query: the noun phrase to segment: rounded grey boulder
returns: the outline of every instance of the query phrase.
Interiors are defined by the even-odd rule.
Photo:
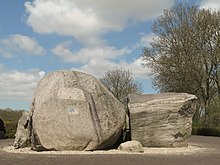
[[[125,110],[123,106],[99,81],[91,75],[75,71],[56,71],[45,76],[39,83],[35,92],[32,107],[32,142],[36,150],[44,149],[49,150],[92,150],[103,149],[111,147],[117,142],[125,126]]]

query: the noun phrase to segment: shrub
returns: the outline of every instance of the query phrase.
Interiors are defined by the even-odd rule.
[[[16,128],[17,130],[17,124],[19,123],[11,121],[6,121],[5,123],[6,133],[6,137],[9,138],[15,138]]]
[[[196,135],[211,136],[216,136],[220,137],[220,127],[193,127],[192,131],[192,135]]]
[[[5,133],[2,131],[0,131],[0,139],[5,139],[6,137]]]
[[[0,109],[0,114],[1,118],[4,122],[4,124],[6,132],[6,138],[15,138],[15,135],[17,127],[18,121],[22,115],[23,111],[24,110],[13,110],[9,108],[5,108],[7,109]]]

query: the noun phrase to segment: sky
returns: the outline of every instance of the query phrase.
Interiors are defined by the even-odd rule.
[[[155,36],[151,31],[151,27],[155,19],[162,14],[164,9],[171,7],[176,0],[93,0],[1,0],[0,11],[0,108],[24,109],[29,110],[34,92],[40,79],[47,74],[56,70],[61,70],[65,69],[82,71],[93,75],[98,78],[102,77],[106,71],[121,67],[131,70],[136,81],[142,83],[145,94],[158,93],[152,86],[152,73],[150,69],[143,66],[143,62],[141,59],[142,50],[144,46],[149,46],[149,44]],[[189,2],[197,4],[203,8],[220,8],[220,0],[196,0]]]

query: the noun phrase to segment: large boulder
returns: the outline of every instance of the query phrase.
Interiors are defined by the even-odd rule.
[[[6,136],[6,130],[4,125],[4,121],[3,123],[2,119],[0,119],[0,139],[4,139]]]
[[[39,83],[35,92],[32,105],[32,142],[35,150],[93,150],[110,148],[115,145],[121,135],[125,125],[125,115],[126,115],[124,107],[98,80],[91,75],[75,71],[56,71],[44,77]]]
[[[25,111],[24,111],[21,117],[18,122],[17,130],[15,136],[14,146],[16,149],[21,148],[27,147],[31,145],[31,117],[29,112]]]
[[[196,110],[195,105],[196,96],[190,94],[182,93],[167,93],[163,94],[157,94],[135,95],[129,95],[129,101],[128,106],[130,113],[131,137],[132,140],[136,140],[142,143],[143,146],[148,147],[178,147],[187,146],[187,139],[191,136],[192,122],[192,118]]]

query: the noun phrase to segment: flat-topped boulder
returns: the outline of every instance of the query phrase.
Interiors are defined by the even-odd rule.
[[[98,80],[91,75],[76,71],[58,71],[48,74],[39,82],[34,95],[31,112],[32,126],[32,141],[33,149],[38,150],[93,150],[110,148],[115,145],[122,133],[125,126],[125,115],[126,115],[124,107]]]
[[[131,137],[131,139],[141,142],[142,145],[146,147],[180,147],[188,145],[187,140],[191,135],[192,125],[192,119],[194,114],[196,110],[195,105],[196,96],[190,94],[184,93],[166,93],[162,94],[157,94],[135,95],[130,95],[129,98],[128,108],[130,113]]]

